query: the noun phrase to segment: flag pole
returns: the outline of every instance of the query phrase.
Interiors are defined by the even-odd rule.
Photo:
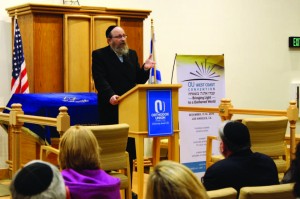
[[[155,58],[155,47],[154,45],[155,41],[154,30],[153,19],[151,19],[151,32],[152,48],[152,60],[155,61],[156,61]],[[154,84],[157,84],[156,73],[156,63],[154,66]]]

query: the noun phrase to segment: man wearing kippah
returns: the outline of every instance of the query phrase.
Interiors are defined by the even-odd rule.
[[[247,186],[259,186],[279,184],[277,168],[273,160],[269,156],[257,152],[253,153],[250,148],[251,146],[250,136],[248,128],[243,124],[237,121],[224,121],[219,129],[220,145],[220,151],[225,158],[215,163],[207,169],[202,179],[203,184],[207,190],[214,190],[229,187],[233,187],[239,192],[240,188]]]
[[[19,199],[23,198],[32,199],[69,199],[70,195],[68,189],[65,185],[64,181],[60,172],[57,167],[49,163],[42,161],[38,160],[34,160],[29,162],[21,169],[14,175],[11,183],[10,188],[12,199]]]
[[[155,62],[152,59],[151,55],[145,62],[142,67],[140,67],[136,51],[129,49],[126,40],[127,36],[124,30],[118,26],[109,26],[106,31],[106,35],[108,46],[93,51],[92,56],[92,73],[96,88],[98,92],[99,123],[102,125],[113,124],[118,124],[118,98],[132,88],[138,84],[145,84],[149,77],[149,69],[154,67]],[[131,170],[133,167],[133,160],[136,158],[135,143],[133,138],[128,138],[127,149],[129,153]]]

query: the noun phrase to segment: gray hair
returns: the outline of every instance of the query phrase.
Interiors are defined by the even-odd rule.
[[[11,194],[13,199],[65,199],[66,197],[66,188],[61,174],[58,168],[55,166],[49,163],[39,160],[33,160],[26,164],[24,167],[28,166],[34,163],[41,163],[49,166],[51,169],[53,173],[53,177],[51,183],[48,188],[40,193],[33,195],[24,195],[20,193],[17,192],[15,185],[15,180],[18,175],[22,169],[21,169],[16,173],[11,182],[10,187]],[[34,184],[31,185],[34,186]]]

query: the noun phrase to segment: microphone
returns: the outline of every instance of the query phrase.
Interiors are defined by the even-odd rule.
[[[171,79],[171,83],[172,85],[173,76],[175,64],[177,55],[177,53],[175,53],[175,58],[174,59],[172,71]]]

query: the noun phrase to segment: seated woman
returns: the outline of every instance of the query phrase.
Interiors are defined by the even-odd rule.
[[[106,199],[120,199],[120,179],[110,176],[104,171],[100,169],[100,148],[96,138],[91,131],[83,126],[72,126],[65,132],[61,138],[59,148],[60,152],[59,155],[59,163],[62,170],[62,175],[66,185],[69,188],[72,199],[93,199],[97,198]]]
[[[209,198],[204,187],[200,181],[189,168],[179,163],[172,161],[167,160],[159,162],[154,168],[154,170],[149,176],[147,184],[146,199],[167,199],[165,198],[172,199],[207,199]]]

